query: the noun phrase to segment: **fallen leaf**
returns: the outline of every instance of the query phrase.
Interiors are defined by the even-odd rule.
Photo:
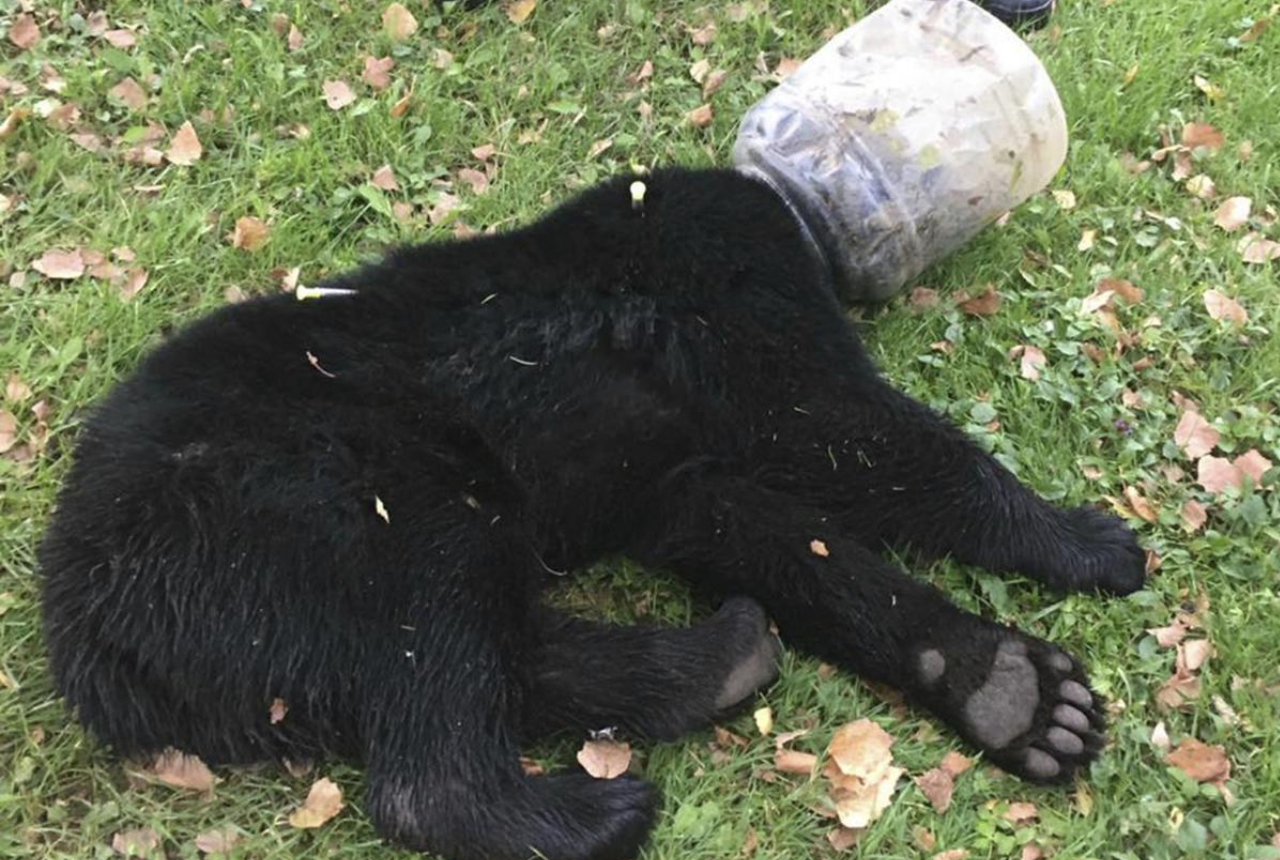
[[[1102,278],[1095,285],[1095,293],[1111,292],[1129,305],[1137,304],[1143,300],[1144,294],[1142,290],[1134,285],[1131,281],[1125,279],[1109,278]]]
[[[1038,818],[1038,810],[1035,804],[1028,802],[1012,802],[1002,817],[1016,826],[1024,825]]]
[[[1205,292],[1203,299],[1206,310],[1214,320],[1225,320],[1242,325],[1248,321],[1248,314],[1240,304],[1218,291],[1212,289]]]
[[[411,90],[394,103],[389,110],[390,117],[397,118],[406,113],[412,101],[413,95],[413,91]]]
[[[611,740],[587,740],[577,754],[577,761],[588,774],[598,779],[613,779],[625,773],[630,763],[631,752],[628,744]]]
[[[776,749],[775,754],[775,769],[783,773],[806,776],[811,774],[818,761],[817,755],[788,749]]]
[[[1179,658],[1188,671],[1194,672],[1199,670],[1213,654],[1213,644],[1207,640],[1191,640],[1182,643],[1179,647]]]
[[[535,10],[537,4],[537,0],[510,0],[512,1],[504,5],[504,10],[507,17],[512,23],[519,25],[524,23],[531,15]]]
[[[1077,246],[1077,251],[1084,252],[1090,250],[1094,247],[1096,236],[1096,229],[1082,229],[1081,236]]]
[[[945,813],[950,806],[954,789],[954,782],[952,774],[940,767],[931,769],[913,780],[939,815]]]
[[[286,41],[287,47],[290,52],[294,52],[298,50],[302,47],[304,40],[303,34],[296,26],[291,24],[289,30]]]
[[[119,288],[120,298],[124,301],[129,301],[141,291],[149,279],[149,275],[146,269],[142,267],[133,267],[127,271],[125,279]]]
[[[1046,364],[1047,360],[1042,350],[1036,347],[1027,345],[1021,349],[1020,368],[1020,375],[1025,379],[1036,382],[1040,377],[1040,368]]]
[[[162,858],[164,854],[160,847],[161,843],[158,834],[150,828],[140,828],[119,832],[113,835],[111,845],[113,851],[128,858],[140,858],[140,860],[151,860],[151,858]]]
[[[1251,214],[1252,201],[1250,197],[1236,196],[1229,198],[1222,203],[1215,213],[1214,221],[1215,225],[1227,232],[1233,232],[1247,223]]]
[[[1158,749],[1167,752],[1171,749],[1171,742],[1164,722],[1160,720],[1152,730],[1150,740],[1151,744]]]
[[[142,769],[142,773],[172,787],[192,790],[208,793],[212,792],[215,784],[220,781],[209,769],[199,757],[170,748],[160,754]]]
[[[1157,515],[1150,502],[1141,493],[1136,487],[1126,486],[1123,492],[1124,497],[1132,511],[1140,518],[1146,522],[1153,523],[1157,522]]]
[[[1188,179],[1186,183],[1186,187],[1189,193],[1198,198],[1204,200],[1212,199],[1216,194],[1216,186],[1211,178],[1203,174],[1199,174]]]
[[[1043,851],[1038,845],[1033,842],[1028,842],[1022,846],[1019,860],[1041,860],[1045,856]]]
[[[521,756],[519,760],[520,766],[523,773],[528,776],[539,776],[545,774],[545,768],[529,757]]]
[[[227,239],[234,248],[250,252],[260,249],[269,239],[269,226],[258,218],[251,216],[241,216],[235,223],[233,232],[227,235]]]
[[[70,280],[78,278],[84,274],[85,264],[79,249],[64,251],[54,249],[46,251],[41,257],[31,262],[31,268],[51,279],[64,280]]]
[[[704,99],[708,99],[722,86],[728,75],[728,71],[723,69],[718,69],[710,72],[703,83],[702,94]]]
[[[375,171],[370,180],[370,183],[379,189],[390,192],[399,190],[400,187],[395,178],[393,170],[389,164],[384,164]]]
[[[1053,190],[1052,195],[1059,208],[1063,210],[1070,210],[1075,208],[1077,204],[1075,193],[1070,190]]]
[[[1216,495],[1220,494],[1230,487],[1239,487],[1242,481],[1242,477],[1238,469],[1227,459],[1213,456],[1204,456],[1197,461],[1197,483],[1210,493]]]
[[[606,138],[595,141],[592,143],[588,151],[587,158],[590,160],[595,158],[612,147],[613,143],[612,139]]]
[[[743,749],[747,748],[750,742],[745,738],[734,733],[720,726],[714,726],[714,732],[717,744],[723,748],[728,749],[732,748]]]
[[[485,173],[471,168],[462,168],[457,173],[457,178],[461,181],[467,184],[476,195],[484,194],[487,190],[489,182],[488,177]]]
[[[717,32],[717,25],[713,22],[709,22],[702,27],[695,29],[687,29],[692,41],[695,45],[704,46],[711,44],[715,39]]]
[[[1140,70],[1140,63],[1135,62],[1134,64],[1127,69],[1122,78],[1123,83],[1126,87],[1135,80]]]
[[[691,78],[700,85],[703,83],[710,70],[710,61],[704,58],[695,62],[690,66],[689,73]],[[651,64],[649,68],[651,71]]]
[[[1194,75],[1193,81],[1197,88],[1212,102],[1220,101],[1226,96],[1226,92],[1221,87],[1200,75]]]
[[[939,295],[936,290],[924,287],[916,287],[911,290],[908,301],[913,308],[922,309],[934,307],[939,303]]]
[[[1160,707],[1167,710],[1186,710],[1200,695],[1200,679],[1188,670],[1179,662],[1172,676],[1156,691],[1155,698]]]
[[[25,119],[31,115],[31,109],[25,106],[19,106],[11,109],[5,119],[0,125],[0,140],[10,136]]]
[[[288,815],[288,823],[295,828],[310,829],[319,827],[337,815],[343,807],[342,793],[339,787],[326,777],[314,782],[303,804]]]
[[[971,298],[964,292],[957,294],[957,306],[965,315],[983,317],[992,315],[1001,307],[1002,299],[992,283],[988,283],[980,294]]]
[[[325,80],[322,86],[325,102],[330,109],[335,111],[340,110],[356,101],[356,95],[343,80]]]
[[[41,34],[33,16],[29,14],[21,14],[14,21],[8,30],[7,39],[20,50],[27,50],[39,41]]]
[[[1191,149],[1204,148],[1210,151],[1215,151],[1221,148],[1224,142],[1223,135],[1214,127],[1206,123],[1192,122],[1185,125],[1182,132],[1182,145]]]
[[[146,106],[147,100],[146,93],[133,77],[126,77],[108,91],[108,95],[124,104],[132,110],[140,110]]]
[[[738,855],[744,858],[748,858],[752,856],[758,847],[758,838],[753,827],[749,826],[742,847]]]
[[[382,14],[382,23],[384,31],[391,40],[397,42],[405,41],[415,33],[418,28],[418,21],[407,8],[398,2],[393,2],[386,7]]]
[[[1154,636],[1159,646],[1166,648],[1174,647],[1181,642],[1189,628],[1181,618],[1175,618],[1171,625],[1161,628],[1148,628],[1147,632]]]
[[[0,410],[0,454],[6,453],[13,449],[17,440],[17,421],[15,416],[7,410]]]
[[[379,518],[383,519],[385,523],[390,524],[390,519],[389,512],[380,496],[374,495],[374,503],[375,513]],[[324,371],[317,365],[317,369],[321,369],[323,374]],[[326,375],[333,376],[333,374],[326,373]]]
[[[784,81],[797,71],[802,64],[802,61],[795,58],[787,57],[782,57],[778,62],[770,74],[770,78],[778,82]]]
[[[487,161],[494,156],[496,149],[493,144],[485,144],[471,149],[471,155],[479,161],[483,162]]]
[[[269,709],[269,720],[270,724],[274,725],[283,721],[287,715],[288,709],[286,702],[282,699],[277,697],[271,703]]]
[[[1280,243],[1263,237],[1255,233],[1250,233],[1241,239],[1238,248],[1244,262],[1250,264],[1263,264],[1269,261],[1280,259]]]
[[[1188,411],[1183,413],[1174,433],[1174,441],[1190,459],[1198,459],[1211,452],[1220,440],[1220,434],[1209,422],[1196,412]]]
[[[966,860],[970,853],[965,849],[953,849],[934,854],[931,860]]]
[[[21,403],[30,397],[31,393],[30,387],[15,372],[10,374],[6,381],[5,392],[5,399],[14,403]]]
[[[1185,530],[1191,533],[1197,532],[1205,524],[1207,517],[1205,509],[1197,500],[1187,500],[1183,505],[1181,511],[1181,519]]]
[[[1222,745],[1206,745],[1194,737],[1188,737],[1182,739],[1174,750],[1165,755],[1166,763],[1181,770],[1195,781],[1205,783],[1218,783],[1230,778],[1231,764]]]
[[[828,832],[826,838],[833,849],[838,852],[844,852],[855,846],[862,832],[861,829],[840,826]]]
[[[772,732],[773,726],[773,714],[770,706],[765,706],[756,710],[753,714],[753,719],[760,735],[767,736]]]
[[[829,760],[822,772],[831,783],[831,797],[842,824],[847,827],[866,827],[886,810],[903,770],[893,766],[890,748],[894,739],[872,721],[864,719],[846,725],[837,730],[827,749]]]
[[[101,37],[114,47],[121,49],[127,49],[136,46],[136,39],[133,33],[126,29],[114,29],[105,31]]]
[[[446,69],[454,63],[454,55],[450,52],[441,48],[437,48],[432,51],[432,66],[441,70]]]
[[[961,753],[954,751],[949,751],[944,755],[938,767],[950,774],[953,778],[958,776],[968,770],[972,765],[972,761]]]
[[[199,851],[205,854],[228,854],[241,839],[241,834],[233,827],[228,825],[216,830],[202,832],[195,837],[194,844]]]
[[[360,78],[375,91],[385,89],[390,83],[389,73],[396,63],[391,57],[377,58],[368,55],[364,59],[364,67]]]
[[[202,157],[203,149],[195,130],[190,121],[185,121],[172,138],[169,147],[165,154],[165,158],[171,163],[178,166],[190,166]]]
[[[814,538],[809,545],[810,551],[815,555],[822,557],[829,557],[830,553],[826,545],[823,541]]]
[[[936,836],[928,829],[917,824],[913,829],[912,837],[916,845],[923,851],[932,851],[936,846]]]
[[[696,127],[703,128],[709,125],[713,120],[713,111],[710,103],[706,103],[698,107],[689,111],[686,115],[687,120]]]

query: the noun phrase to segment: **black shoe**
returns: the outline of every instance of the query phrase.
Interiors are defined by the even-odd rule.
[[[1016,26],[1041,27],[1047,21],[1054,7],[1054,0],[973,0],[980,6],[1011,27]]]

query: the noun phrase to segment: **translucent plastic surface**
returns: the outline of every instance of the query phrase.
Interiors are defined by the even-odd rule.
[[[768,180],[801,216],[832,267],[844,301],[886,300],[930,264],[963,245],[985,226],[1047,185],[1064,160],[1068,134],[1060,100],[1043,66],[1018,35],[968,0],[896,0],[837,35],[745,115],[733,153],[738,168]]]

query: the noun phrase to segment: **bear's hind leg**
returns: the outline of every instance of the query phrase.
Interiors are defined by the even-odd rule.
[[[777,677],[780,649],[763,610],[754,600],[740,597],[728,599],[712,618],[688,628],[612,625],[577,619],[551,609],[544,609],[535,627],[539,640],[530,661],[525,704],[525,733],[531,738],[566,729],[585,731],[615,727],[628,733],[657,740],[672,740],[704,726],[739,705]]]

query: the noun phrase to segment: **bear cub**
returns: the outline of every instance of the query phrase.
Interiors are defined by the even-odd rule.
[[[550,733],[612,728],[664,741],[706,726],[775,678],[778,656],[768,617],[789,645],[901,690],[1006,770],[1037,782],[1066,781],[1101,750],[1103,718],[1079,661],[1048,643],[965,612],[879,556],[888,545],[1036,578],[1054,589],[1129,593],[1143,582],[1143,554],[1122,522],[1088,507],[1060,510],[1037,497],[965,436],[879,377],[788,209],[764,184],[727,170],[670,170],[604,182],[527,227],[506,234],[409,247],[324,285],[339,292],[309,302],[278,295],[222,308],[193,323],[154,351],[88,417],[41,549],[44,630],[57,687],[80,722],[123,757],[177,748],[218,764],[340,755],[364,762],[370,819],[387,839],[454,860],[624,860],[638,851],[655,815],[655,791],[635,775],[599,781],[580,771],[528,777],[517,762],[521,744]],[[606,624],[570,617],[538,599],[552,576],[618,553],[672,571],[725,600],[713,617],[686,629]],[[285,720],[269,719],[275,698],[289,704]],[[638,177],[647,188],[640,206],[628,189]]]

